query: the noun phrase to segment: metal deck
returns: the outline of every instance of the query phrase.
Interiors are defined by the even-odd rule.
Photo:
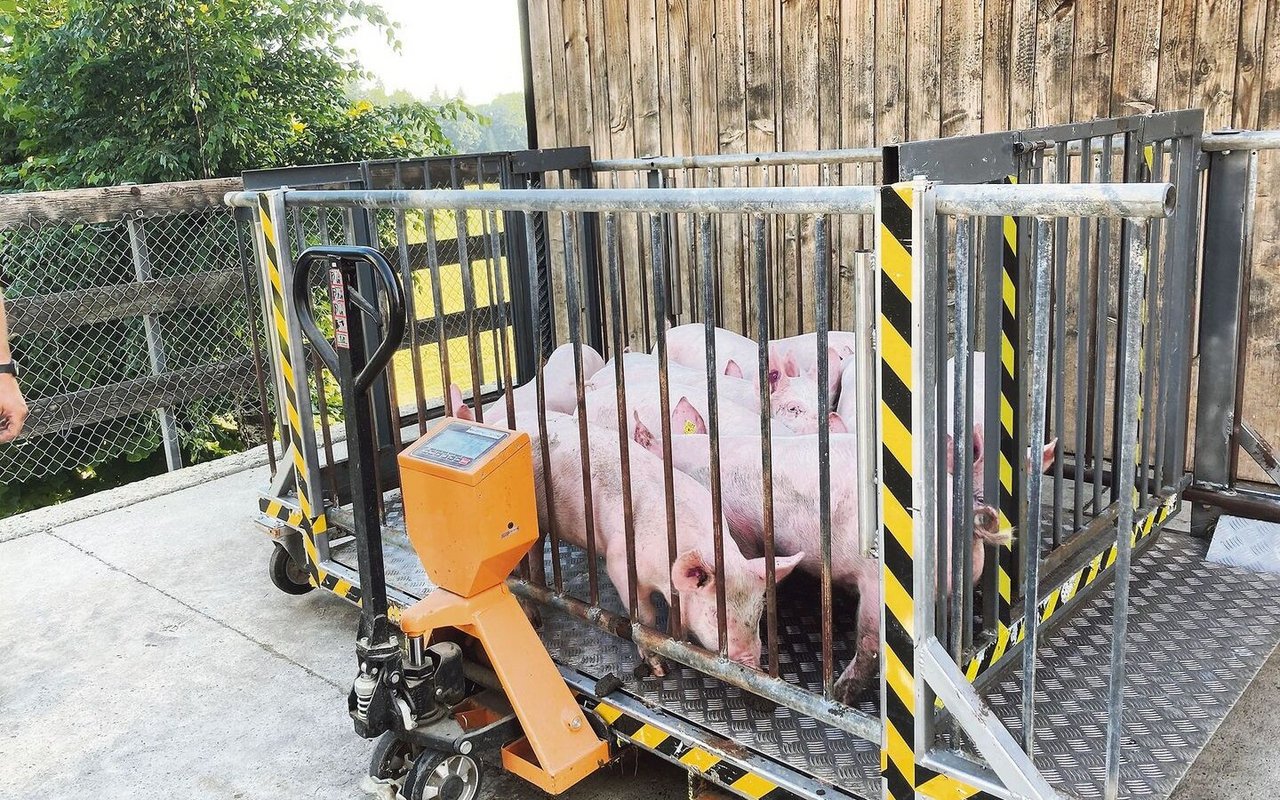
[[[1207,543],[1180,533],[1166,532],[1134,562],[1121,796],[1139,798],[1167,798],[1280,640],[1280,576],[1260,575],[1204,561]],[[544,609],[541,636],[555,659],[595,678],[614,673],[632,696],[856,796],[879,797],[879,747],[693,670],[675,665],[665,678],[636,679],[631,672],[637,661],[634,645],[568,615]],[[1082,798],[1101,797],[1110,639],[1111,591],[1109,586],[1082,603],[1078,611],[1040,644],[1036,763],[1055,787]],[[785,680],[813,691],[822,689],[817,582],[797,575],[779,587],[780,673]],[[384,550],[389,584],[415,597],[424,593],[430,584],[404,534],[398,499],[389,496]],[[1019,733],[1020,685],[1013,671],[985,692],[986,700],[1015,734]],[[833,646],[837,675],[853,653],[852,631],[841,632],[840,620],[853,620],[857,599],[837,596],[835,606],[837,636]],[[587,596],[584,552],[562,544],[562,564],[569,594]],[[623,608],[601,565],[601,606],[617,612]],[[333,548],[332,558],[355,568],[354,547],[347,543]],[[865,699],[859,710],[877,715],[875,701]]]

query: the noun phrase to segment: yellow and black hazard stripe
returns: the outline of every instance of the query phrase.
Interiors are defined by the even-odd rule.
[[[1002,218],[1000,345],[1000,366],[998,496],[997,509],[1001,529],[1011,529],[1018,517],[1021,490],[1016,477],[1019,460],[1017,442],[1019,433],[1021,404],[1018,388],[1017,352],[1021,341],[1019,308],[1020,278],[1018,251],[1020,228],[1018,219],[1010,216]],[[1011,542],[999,546],[997,561],[997,631],[1011,623],[1013,603],[1013,590],[1017,569],[1015,544]],[[1017,182],[1015,178],[1007,176],[1002,183],[1011,184]]]
[[[779,785],[775,781],[737,760],[712,751],[695,741],[686,739],[635,717],[607,701],[600,701],[594,709],[608,726],[621,738],[680,765],[743,797],[753,800],[799,800],[800,796]]]
[[[916,334],[914,320],[917,278],[913,257],[913,184],[902,183],[880,189],[878,235],[879,287],[880,398],[879,411],[882,439],[880,471],[882,582],[884,617],[882,629],[882,669],[884,685],[882,713],[884,728],[881,764],[885,798],[900,800],[915,798],[916,770],[914,747],[916,682],[912,634],[914,625],[913,572],[915,511],[913,432]]]
[[[291,466],[294,472],[300,522],[295,526],[302,534],[310,579],[314,585],[322,586],[328,577],[318,568],[319,556],[314,537],[327,531],[327,520],[322,507],[318,506],[310,495],[310,475],[303,447],[305,441],[300,413],[300,397],[310,403],[310,394],[306,384],[305,364],[301,364],[301,372],[295,369],[294,355],[290,343],[290,329],[281,266],[287,256],[287,243],[279,236],[272,211],[270,193],[259,193],[259,220],[265,246],[262,253],[270,290],[277,364],[282,380],[287,427],[282,428],[282,443],[291,457]]]
[[[1074,602],[1085,589],[1108,573],[1118,556],[1118,543],[1112,543],[1083,567],[1063,580],[1038,603],[1036,617],[1039,624],[1043,624],[1055,616],[1074,606]],[[970,659],[966,666],[966,675],[970,682],[1001,662],[1012,647],[1022,642],[1026,634],[1026,615],[1007,628],[1002,628],[997,639]],[[1134,546],[1151,536],[1177,510],[1178,495],[1172,495],[1135,522],[1130,535]]]
[[[308,536],[304,513],[295,505],[279,498],[259,497],[259,507],[262,513],[283,523],[303,536],[305,549],[310,562],[308,566],[309,578],[312,585],[327,590],[352,603],[359,604],[361,596],[360,588],[352,582],[324,569],[319,563],[317,552],[314,547],[314,541]]]

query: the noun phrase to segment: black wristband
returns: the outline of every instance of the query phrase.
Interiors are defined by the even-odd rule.
[[[17,362],[13,360],[6,362],[0,362],[0,374],[9,374],[17,378],[19,374]]]

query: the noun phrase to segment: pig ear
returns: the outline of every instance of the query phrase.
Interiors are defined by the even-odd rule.
[[[729,377],[740,378],[744,377],[742,370],[735,360],[730,359],[725,366],[724,374]]]
[[[833,412],[828,414],[829,428],[829,433],[847,433],[849,432],[842,418],[838,413]]]
[[[707,428],[704,419],[695,407],[691,404],[687,398],[682,396],[672,412],[672,430],[677,433],[684,434],[707,434]]]
[[[680,555],[672,567],[672,582],[677,591],[682,594],[690,594],[700,591],[706,591],[714,587],[714,571],[699,552],[695,550],[689,550]]]
[[[843,359],[834,347],[828,347],[828,390],[829,394],[834,395],[837,391],[841,382],[841,367]]]
[[[793,353],[788,352],[783,362],[783,372],[789,377],[799,377],[801,373],[799,369]]]
[[[639,416],[638,412],[633,410],[633,420],[634,422],[632,439],[646,449],[653,451],[655,446],[654,438],[650,430],[644,425]]]
[[[1051,442],[1045,445],[1042,450],[1042,457],[1041,472],[1047,472],[1055,462],[1058,441],[1055,437]]]
[[[474,421],[474,417],[472,411],[465,403],[460,389],[456,384],[450,384],[449,393],[450,400],[453,407],[453,414],[457,419]]]
[[[804,558],[806,554],[802,551],[791,556],[776,556],[775,561],[775,583],[779,583],[789,576]],[[764,581],[766,577],[766,558],[749,559],[748,565],[754,574],[759,580]]]

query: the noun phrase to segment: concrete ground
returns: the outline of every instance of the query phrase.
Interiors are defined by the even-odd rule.
[[[321,592],[293,598],[277,592],[266,577],[267,542],[250,517],[267,472],[260,466],[226,475],[226,465],[126,488],[80,507],[93,515],[76,522],[76,508],[54,509],[0,523],[0,565],[6,601],[0,605],[0,657],[0,800],[39,798],[243,798],[358,797],[371,746],[353,734],[344,707],[351,676],[355,609]],[[1178,791],[1177,800],[1280,796],[1280,757],[1274,743],[1280,738],[1280,656],[1273,657]],[[686,797],[688,790],[683,772],[647,757],[599,773],[566,795],[572,800]],[[542,794],[491,769],[487,797],[536,798]]]

